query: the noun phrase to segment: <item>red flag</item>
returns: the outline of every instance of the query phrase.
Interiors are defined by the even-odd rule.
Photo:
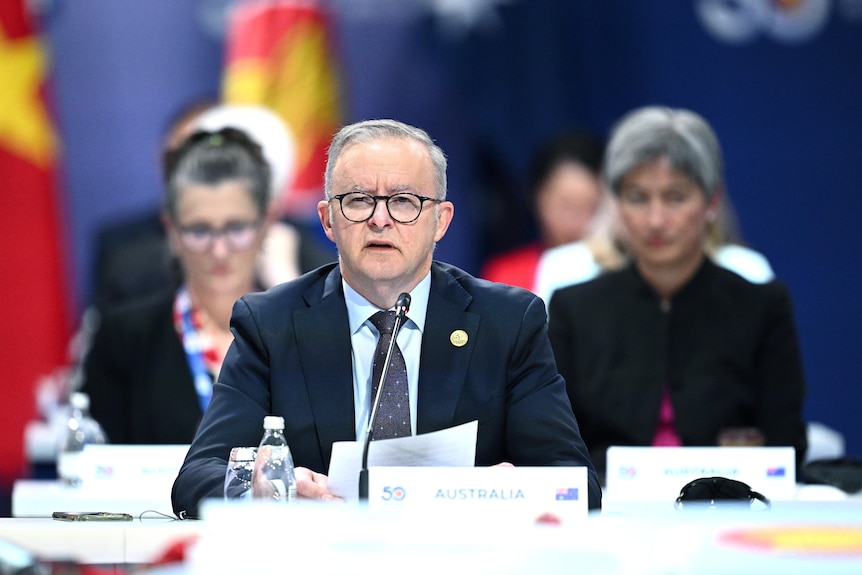
[[[223,82],[223,99],[228,104],[257,104],[269,107],[283,118],[293,133],[297,143],[296,174],[294,181],[288,184],[283,207],[285,212],[303,216],[316,212],[316,204],[322,196],[326,149],[333,135],[341,127],[342,113],[339,75],[336,69],[330,25],[327,16],[316,3],[307,1],[258,0],[237,3],[231,15],[227,37],[226,60]]]
[[[38,378],[67,363],[67,347],[71,333],[67,275],[62,252],[58,199],[55,188],[55,161],[56,143],[45,99],[46,57],[24,6],[24,0],[4,0],[0,5],[0,160],[0,237],[3,279],[0,283],[0,300],[3,312],[4,336],[0,345],[0,364],[3,370],[3,414],[0,418],[0,479],[5,485],[26,472],[22,429],[35,416],[34,386]]]

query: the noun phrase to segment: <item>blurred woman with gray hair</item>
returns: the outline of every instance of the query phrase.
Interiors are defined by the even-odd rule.
[[[789,293],[780,282],[754,283],[718,265],[708,257],[710,224],[717,216],[724,185],[722,151],[714,131],[704,119],[691,111],[649,106],[629,113],[615,126],[608,145],[603,172],[606,185],[616,199],[621,233],[631,260],[624,268],[554,292],[549,305],[550,334],[560,372],[565,377],[572,405],[596,467],[603,470],[607,448],[612,445],[659,446],[706,446],[740,442],[795,447],[798,461],[802,461],[807,445],[802,411],[805,383]]]
[[[83,391],[90,395],[92,416],[102,424],[112,444],[190,444],[209,399],[225,355],[234,338],[229,325],[233,303],[244,294],[262,289],[257,270],[258,255],[274,216],[271,201],[271,171],[260,146],[241,130],[226,128],[215,131],[197,131],[164,155],[164,202],[162,218],[170,248],[181,270],[179,285],[136,298],[105,311],[83,364]]]

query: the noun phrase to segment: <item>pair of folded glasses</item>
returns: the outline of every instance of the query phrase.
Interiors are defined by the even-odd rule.
[[[706,477],[693,480],[683,487],[675,502],[675,507],[679,509],[694,508],[698,509],[723,507],[728,505],[739,504],[744,505],[750,508],[763,510],[771,508],[770,501],[762,494],[754,490],[748,485],[740,481],[722,477]]]

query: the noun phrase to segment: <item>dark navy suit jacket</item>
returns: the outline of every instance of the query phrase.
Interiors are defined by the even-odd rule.
[[[590,508],[600,507],[601,489],[575,419],[562,377],[558,373],[547,333],[546,311],[541,300],[526,290],[480,280],[455,267],[436,262],[432,266],[431,286],[421,352],[417,409],[417,433],[423,434],[478,419],[476,466],[492,465],[504,461],[523,466],[584,466],[588,467]],[[235,341],[227,355],[211,402],[172,490],[173,511],[195,516],[198,503],[204,497],[221,497],[226,461],[231,447],[258,445],[264,415],[283,415],[295,465],[327,473],[333,442],[356,440],[350,331],[339,266],[330,264],[261,294],[249,294],[235,304],[232,320]],[[469,339],[462,348],[451,344],[450,335],[454,330],[465,330]]]
[[[183,345],[174,326],[173,313],[174,289],[139,297],[102,312],[100,324],[84,361],[84,391],[91,397],[90,414],[104,426],[109,442],[115,444],[187,444],[192,441],[202,413]]]

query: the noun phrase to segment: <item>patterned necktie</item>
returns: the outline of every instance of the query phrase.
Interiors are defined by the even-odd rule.
[[[376,416],[376,424],[372,436],[373,440],[407,436],[411,435],[409,400],[406,366],[402,354],[396,342],[393,349],[390,364]],[[379,331],[380,335],[374,357],[372,379],[372,402],[376,397],[379,383],[388,349],[392,336],[396,315],[395,311],[379,311],[369,319]]]

